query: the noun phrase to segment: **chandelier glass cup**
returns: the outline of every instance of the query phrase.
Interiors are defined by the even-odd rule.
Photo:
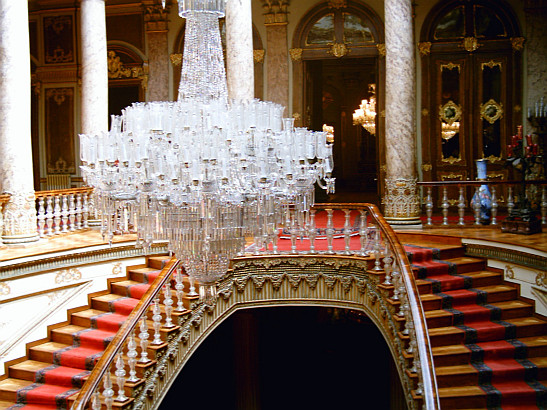
[[[102,219],[102,233],[110,242],[116,232],[137,232],[139,245],[148,250],[154,241],[168,241],[170,250],[181,262],[187,274],[199,283],[201,297],[209,301],[215,298],[215,282],[227,272],[231,258],[244,253],[247,238],[254,238],[254,242],[265,246],[278,234],[278,229],[287,219],[287,213],[298,213],[297,220],[305,225],[314,201],[315,183],[330,193],[334,192],[332,144],[327,143],[327,133],[294,127],[294,119],[283,118],[284,106],[255,99],[248,101],[232,101],[228,99],[225,72],[218,20],[224,15],[225,0],[179,0],[179,15],[187,20],[181,80],[178,100],[174,102],[137,102],[125,108],[120,116],[112,116],[110,132],[80,135],[81,169],[87,184],[94,187],[95,205]]]

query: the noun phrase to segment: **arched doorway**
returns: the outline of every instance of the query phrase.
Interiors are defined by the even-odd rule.
[[[303,18],[295,32],[291,54],[293,60],[294,90],[293,112],[298,124],[314,130],[323,130],[323,124],[334,128],[334,148],[337,194],[329,201],[343,199],[378,203],[378,194],[381,188],[381,165],[384,161],[383,126],[380,116],[383,105],[384,85],[384,62],[382,58],[383,42],[383,26],[381,20],[372,10],[361,4],[349,2],[337,5],[325,2],[311,9]],[[371,98],[371,88],[376,89],[377,111],[375,131],[370,132],[358,125],[353,125],[353,112],[359,107],[361,100]]]
[[[366,408],[365,401],[373,399],[375,408],[389,408],[395,410],[407,409],[398,375],[388,347],[376,325],[363,313],[355,310],[312,306],[241,309],[230,316],[208,336],[179,374],[159,408],[170,409],[182,401],[187,408],[196,407],[234,409],[272,410],[281,408],[289,410],[303,409]],[[193,392],[181,399],[180,391]]]
[[[422,59],[422,167],[424,180],[467,180],[476,178],[475,160],[484,158],[488,160],[488,178],[494,180],[506,180],[509,176],[505,166],[506,148],[522,119],[521,92],[521,66],[523,42],[516,17],[508,4],[503,1],[477,0],[453,0],[440,2],[431,11],[424,22],[419,48]],[[449,195],[449,200],[457,201],[458,193],[456,187]],[[502,193],[499,200],[505,201]]]

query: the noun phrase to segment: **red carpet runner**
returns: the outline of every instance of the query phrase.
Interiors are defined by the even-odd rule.
[[[472,278],[457,274],[455,264],[438,259],[439,250],[412,246],[404,246],[413,266],[418,269],[418,277],[432,282],[433,292],[443,298],[443,309],[453,314],[453,324],[465,332],[465,345],[471,352],[471,363],[479,373],[479,386],[487,394],[488,408],[495,409],[547,409],[547,388],[537,381],[537,367],[527,359],[527,346],[516,338],[515,326],[501,320],[501,309],[486,303],[486,293],[473,288]]]
[[[53,352],[54,363],[36,372],[33,384],[17,391],[17,404],[8,408],[10,410],[22,409],[27,410],[68,409],[67,399],[81,388],[86,378],[116,333],[148,288],[150,283],[156,278],[160,271],[145,273],[146,283],[130,286],[128,290],[128,295],[110,302],[110,312],[95,316],[91,318],[91,327],[80,331],[73,334],[73,346]]]

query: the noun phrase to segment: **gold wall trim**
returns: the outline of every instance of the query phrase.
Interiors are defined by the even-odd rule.
[[[442,72],[445,68],[449,70],[457,69],[459,73],[461,70],[461,65],[456,63],[449,62],[449,63],[440,65],[440,71]]]
[[[430,54],[431,50],[432,43],[430,42],[422,42],[418,43],[418,49],[420,53],[421,56],[426,56]]]
[[[489,62],[481,64],[481,69],[483,72],[486,67],[490,68],[499,67],[501,72],[503,68],[503,66],[502,62],[497,62],[493,60],[490,60]]]
[[[134,242],[128,242],[128,244],[118,246],[114,245],[111,247],[106,245],[102,248],[90,251],[76,252],[55,256],[44,257],[44,258],[37,257],[29,261],[23,261],[16,259],[9,261],[11,264],[0,264],[0,281],[34,275],[41,274],[45,271],[57,270],[61,267],[67,269],[78,267],[82,265],[136,257],[150,255],[166,254],[168,251],[166,243],[153,243],[150,253],[146,254],[142,248],[136,248]]]
[[[409,409],[419,409],[418,403],[413,399],[414,378],[408,370],[410,357],[406,352],[405,341],[399,335],[401,325],[395,307],[387,300],[378,275],[367,272],[369,260],[357,257],[315,256],[241,258],[233,261],[233,269],[218,284],[218,298],[211,307],[199,302],[191,306],[192,311],[187,316],[183,316],[178,324],[181,328],[168,342],[168,346],[142,388],[134,397],[134,408],[142,410],[154,409],[159,406],[182,368],[204,339],[229,316],[237,310],[256,307],[295,306],[317,305],[358,310],[364,312],[377,326],[386,340],[397,368]]]
[[[291,58],[292,61],[301,61],[302,59],[303,48],[292,48],[290,49],[289,50],[289,54]]]
[[[515,250],[492,246],[481,244],[464,244],[466,255],[494,259],[505,262],[516,264],[543,271],[547,271],[547,259],[543,256]]]

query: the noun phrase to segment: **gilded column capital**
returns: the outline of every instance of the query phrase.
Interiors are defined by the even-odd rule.
[[[387,56],[386,55],[386,47],[385,43],[380,43],[376,45],[377,48],[380,56],[383,57]]]
[[[432,43],[430,42],[422,42],[418,43],[418,49],[420,53],[421,56],[426,56],[430,54],[431,50]]]
[[[345,0],[329,0],[328,4],[328,8],[336,8],[334,9],[346,8],[347,6],[347,1]]]
[[[292,48],[288,50],[292,61],[301,61],[302,59],[302,55],[303,49],[301,48]]]
[[[263,7],[265,19],[265,25],[269,25],[288,24],[288,9],[290,2],[289,0],[263,0]]]
[[[523,37],[513,37],[515,38],[511,38],[511,42],[513,50],[513,51],[518,52],[522,51],[524,49],[524,45],[526,41],[527,40]]]
[[[154,1],[143,2],[145,28],[147,32],[162,31],[168,31],[168,19],[170,6],[170,2],[166,2],[165,9],[159,0],[152,0]]]
[[[170,59],[171,63],[175,66],[181,66],[182,64],[182,53],[174,53],[170,55]]]
[[[261,64],[263,64],[264,63],[265,51],[264,49],[256,49],[254,50],[253,51],[253,55],[254,63]]]

